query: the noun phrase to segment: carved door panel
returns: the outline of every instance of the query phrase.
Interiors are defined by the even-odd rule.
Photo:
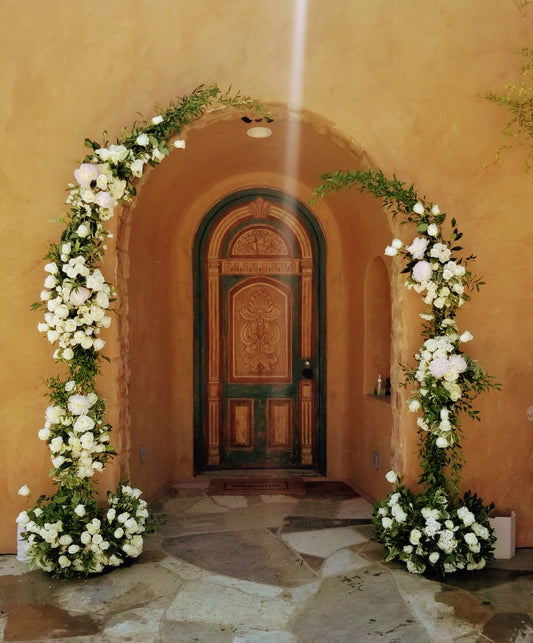
[[[315,395],[316,304],[314,300],[312,247],[302,222],[278,206],[261,198],[229,211],[212,230],[206,259],[207,291],[206,337],[207,341],[206,373],[207,408],[204,427],[208,466],[227,468],[281,468],[314,465],[317,420]]]

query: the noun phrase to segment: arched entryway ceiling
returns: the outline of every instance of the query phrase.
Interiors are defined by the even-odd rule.
[[[195,233],[208,209],[232,192],[258,186],[282,190],[306,204],[321,173],[338,169],[355,169],[369,164],[357,148],[321,119],[308,115],[297,119],[278,107],[273,109],[272,136],[256,140],[246,135],[249,124],[225,112],[211,114],[185,132],[186,151],[176,150],[156,169],[149,172],[141,183],[135,205],[125,216],[119,231],[119,291],[122,295],[123,351],[128,381],[124,382],[124,433],[130,442],[130,476],[150,496],[174,479],[190,477],[193,471],[193,301],[192,254]],[[362,404],[357,405],[354,392],[363,396],[363,318],[361,314],[366,266],[390,241],[389,222],[375,201],[352,190],[311,206],[327,242],[327,301],[328,365],[328,404],[335,408],[328,424],[337,427],[335,435],[328,431],[328,473],[348,477],[352,468],[364,476],[366,467],[357,466],[357,451],[364,438],[357,435],[358,415],[369,417]],[[390,458],[390,416],[382,447],[384,462]],[[365,486],[381,487],[382,473]],[[139,463],[139,447],[145,446],[146,461]],[[362,417],[361,430],[366,431]]]

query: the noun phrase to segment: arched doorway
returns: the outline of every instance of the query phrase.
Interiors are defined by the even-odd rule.
[[[324,283],[325,249],[322,233],[313,215],[302,203],[279,191],[259,187],[232,194],[212,207],[202,222],[196,236],[194,252],[195,310],[195,469],[306,468],[325,471],[325,330]]]

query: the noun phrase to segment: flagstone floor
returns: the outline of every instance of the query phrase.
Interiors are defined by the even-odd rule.
[[[156,507],[160,525],[146,540],[145,551],[135,564],[89,580],[58,581],[17,561],[14,556],[0,556],[0,641],[106,643],[130,642],[137,643],[329,643],[377,641],[391,643],[461,642],[470,643],[533,641],[533,550],[519,550],[512,560],[498,561],[480,572],[450,576],[444,584],[405,572],[400,565],[383,563],[381,547],[370,541],[370,505],[355,494],[311,494],[307,496],[209,496],[206,478],[178,485]]]

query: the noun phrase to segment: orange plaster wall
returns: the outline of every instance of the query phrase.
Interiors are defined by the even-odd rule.
[[[533,402],[531,387],[533,364],[531,269],[532,226],[529,208],[533,195],[531,175],[524,172],[519,149],[506,152],[501,165],[491,165],[507,117],[502,109],[480,98],[487,90],[503,90],[507,81],[519,81],[517,48],[531,44],[532,12],[524,15],[511,0],[435,0],[425,3],[415,0],[307,1],[305,37],[301,83],[290,75],[295,4],[280,0],[263,3],[235,0],[186,3],[164,0],[159,3],[94,0],[87,11],[65,1],[4,0],[0,6],[0,22],[8,27],[0,43],[0,123],[3,152],[0,158],[0,217],[2,289],[0,440],[4,457],[0,475],[0,551],[14,551],[15,516],[27,503],[15,493],[26,482],[35,496],[50,489],[48,453],[36,436],[43,423],[45,378],[56,373],[50,346],[35,331],[40,316],[28,310],[43,286],[42,259],[48,240],[57,239],[62,227],[49,221],[61,214],[65,188],[84,153],[84,137],[99,139],[104,129],[112,139],[141,112],[150,117],[152,104],[185,94],[201,82],[217,82],[223,87],[231,85],[270,104],[296,102],[353,141],[385,172],[416,183],[418,189],[459,220],[467,250],[478,254],[477,270],[488,283],[459,320],[476,337],[468,348],[505,387],[480,399],[481,423],[464,422],[466,463],[463,480],[487,499],[517,511],[518,545],[533,545],[532,467],[533,430],[524,413]],[[335,279],[328,278],[328,305],[335,301],[338,314],[327,313],[338,324],[340,342],[329,353],[336,380],[328,383],[328,405],[341,404],[338,418],[344,428],[339,435],[328,434],[330,474],[351,478],[371,496],[383,493],[382,473],[369,470],[368,454],[374,449],[375,424],[382,426],[379,447],[386,454],[388,414],[375,400],[352,395],[363,388],[357,361],[363,348],[359,309],[364,281],[352,279],[351,255],[357,250],[361,269],[378,254],[346,221],[348,207],[356,210],[367,202],[351,195],[337,195],[315,210],[339,256],[330,253]],[[129,460],[129,435],[119,429],[124,426],[123,391],[119,385],[125,367],[119,359],[121,337],[116,326],[107,336],[112,363],[100,381],[116,428],[114,442],[122,451],[122,462],[107,470],[101,488],[113,483]],[[418,305],[414,294],[398,292],[399,276],[391,266],[395,317],[393,362],[408,360],[419,344],[416,331]],[[400,396],[392,402],[391,461],[411,480],[416,479],[416,442],[413,419],[404,415]],[[200,215],[197,206],[220,195],[205,183],[205,167],[199,167],[193,178],[198,184],[198,199],[183,203],[184,230],[191,232]],[[191,381],[184,377],[181,390],[168,407],[182,424],[176,440],[190,434]],[[190,335],[186,332],[168,341],[182,356],[165,375],[191,368]],[[164,453],[167,474],[188,475],[190,457]],[[166,431],[167,415],[135,418],[145,426]],[[191,240],[181,243],[173,267],[187,264]],[[191,294],[187,280],[170,284],[184,297]],[[167,399],[171,384],[161,374],[156,384]],[[376,247],[388,242],[386,224],[374,238]],[[135,251],[148,267],[152,257],[139,245]],[[132,458],[140,436],[140,428],[131,435]],[[246,183],[246,169],[234,178],[234,185]],[[313,181],[306,176],[299,189],[302,194]],[[162,300],[167,295],[162,285],[155,288]],[[229,177],[218,191],[232,187]],[[373,232],[360,224],[361,236]],[[176,177],[175,190],[185,189]],[[154,278],[164,274],[154,266]]]

